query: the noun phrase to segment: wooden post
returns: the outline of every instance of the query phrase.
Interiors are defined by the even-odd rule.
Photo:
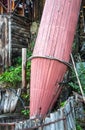
[[[0,6],[0,13],[3,14],[3,8],[4,7]]]
[[[22,48],[22,89],[26,89],[26,48]]]
[[[10,38],[12,37],[9,38],[9,36],[11,32],[10,27],[9,27],[11,23],[10,24],[11,21],[9,19],[9,15],[8,17],[4,17],[4,23],[5,23],[4,27],[5,25],[4,30],[4,45],[3,43],[4,51],[4,55],[3,59],[4,57],[3,62],[3,66],[4,64],[3,69],[4,72],[10,65],[11,67],[11,59],[9,61],[9,58],[11,58],[11,55],[12,48],[9,47],[13,47],[9,45],[11,45],[11,42],[10,44],[11,40]],[[9,21],[10,21],[10,22],[9,23]],[[4,66],[5,66],[6,67],[4,67]],[[9,41],[9,40],[10,40],[10,41]]]
[[[72,54],[71,53],[71,58],[73,65],[74,71],[76,75],[77,80],[81,93],[85,104],[85,98],[83,89],[81,84],[77,70],[75,64],[74,59]]]
[[[7,6],[8,4],[7,11],[9,14],[10,10],[10,0],[7,0]]]
[[[38,18],[38,0],[35,0],[34,3],[34,20],[37,20]]]
[[[9,44],[8,42],[9,46],[9,66],[11,66],[11,57],[12,49],[12,45],[11,41],[12,43],[11,38],[11,17],[9,15],[9,20],[8,25],[9,31],[8,35],[9,39]]]
[[[13,11],[15,7],[15,3],[14,0],[12,0],[11,5],[11,10]]]
[[[14,0],[10,1],[12,0],[7,0],[7,6],[8,4],[7,11],[9,13],[13,12],[12,11],[12,4],[14,7]]]

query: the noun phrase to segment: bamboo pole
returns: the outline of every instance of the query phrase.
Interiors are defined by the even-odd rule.
[[[26,48],[22,48],[22,89],[26,89]]]
[[[82,87],[79,77],[77,71],[74,61],[72,54],[71,53],[71,58],[73,65],[76,76],[79,86],[81,93],[85,104],[85,97]]]

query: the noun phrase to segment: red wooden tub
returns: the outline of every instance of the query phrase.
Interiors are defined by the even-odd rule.
[[[59,86],[59,83],[62,81],[67,68],[67,65],[69,61],[71,50],[75,32],[78,19],[81,1],[82,0],[46,0],[46,1],[43,13],[39,30],[32,58],[31,63],[31,80],[30,99],[30,117],[40,116],[44,116],[52,107],[57,99],[61,91],[61,86]]]

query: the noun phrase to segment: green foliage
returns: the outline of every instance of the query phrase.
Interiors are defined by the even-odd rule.
[[[22,93],[21,97],[25,103],[26,103],[28,104],[24,104],[26,105],[30,104],[29,103],[30,96],[29,93]]]
[[[66,103],[66,101],[60,103],[60,107],[64,107]]]
[[[26,79],[28,83],[30,80],[30,72],[31,62],[29,61],[27,62],[26,71],[27,69],[26,74]]]
[[[21,65],[22,61],[22,58],[20,57],[19,57],[15,58],[14,62],[15,60],[15,65]]]
[[[29,98],[29,93],[25,94],[27,93],[23,93],[21,96],[21,97],[25,103],[25,105],[27,105],[28,107],[30,96]],[[23,115],[28,116],[30,112],[30,110],[25,108],[26,109],[21,110],[21,112]]]
[[[29,94],[23,94],[22,97],[24,99],[29,99]]]
[[[11,67],[1,75],[0,76],[0,83],[5,83],[10,84],[15,87],[17,83],[21,82],[21,66],[16,66],[18,67]]]
[[[80,124],[77,123],[76,126],[76,130],[82,130],[82,126],[81,128]]]
[[[21,111],[22,114],[26,116],[28,116],[30,112],[30,110],[29,109],[25,109]]]
[[[78,74],[82,87],[84,91],[85,94],[85,68],[83,64],[81,62],[80,65],[78,69],[77,70]],[[80,90],[76,76],[74,71],[72,69],[72,79],[69,83],[69,84],[75,91],[80,92]]]
[[[0,76],[0,81],[1,85],[3,83],[9,84],[13,87],[16,87],[18,83],[20,83],[22,79],[21,77],[22,69],[21,63],[22,63],[21,57],[19,57],[15,59],[16,65],[14,66],[12,66],[8,69],[2,74]],[[27,71],[26,70],[27,74],[26,72],[27,82],[31,81],[30,80],[30,68],[31,64],[29,60],[27,63],[26,69]],[[27,57],[30,57],[31,56],[31,52],[30,51],[27,53]]]

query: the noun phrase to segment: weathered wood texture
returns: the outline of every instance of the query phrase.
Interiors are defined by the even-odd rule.
[[[80,14],[79,24],[78,33],[78,37],[77,37],[79,41],[79,44],[77,44],[78,48],[78,53],[80,53],[81,60],[84,61],[85,61],[85,1],[83,0],[82,3]]]
[[[26,89],[26,59],[27,61],[26,56],[26,48],[22,48],[22,88],[25,89]]]
[[[14,112],[15,109],[20,95],[21,93],[21,89],[20,88],[16,91],[13,89],[7,89],[1,90],[0,88],[0,114],[3,113],[9,113]]]
[[[15,15],[0,15],[0,67],[3,63],[3,66],[9,66],[9,60],[10,56],[12,59],[14,56],[18,56],[21,55],[21,51],[23,47],[28,48],[28,46],[30,38],[30,22],[27,18]],[[8,55],[11,54],[11,56]],[[9,22],[10,19],[10,24]]]
[[[34,0],[33,3],[33,19],[36,20],[40,20],[42,15],[43,10],[45,2],[45,0]]]

